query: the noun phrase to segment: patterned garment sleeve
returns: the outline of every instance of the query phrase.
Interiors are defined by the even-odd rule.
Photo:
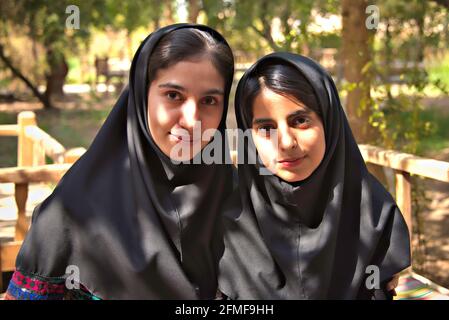
[[[68,290],[65,285],[65,279],[61,278],[44,278],[34,275],[25,274],[17,270],[13,274],[5,295],[5,300],[101,300],[99,298],[89,292],[89,290],[82,285],[77,289]]]

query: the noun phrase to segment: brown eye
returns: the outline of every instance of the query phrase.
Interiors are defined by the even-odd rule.
[[[301,128],[308,128],[308,127],[310,124],[310,120],[308,118],[304,117],[298,117],[294,119],[292,123],[293,125],[293,126]]]
[[[207,96],[202,99],[201,103],[207,105],[216,105],[218,103],[217,99],[211,96]]]
[[[178,92],[174,91],[170,91],[165,94],[168,99],[174,101],[178,101],[182,100],[182,99],[181,95]]]

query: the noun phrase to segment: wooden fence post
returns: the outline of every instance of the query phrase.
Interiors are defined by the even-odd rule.
[[[16,223],[15,234],[15,240],[18,241],[24,240],[26,234],[28,230],[29,226],[26,215],[26,205],[28,194],[28,183],[15,183],[15,199],[18,211],[18,218]]]
[[[33,140],[26,132],[26,126],[36,126],[36,115],[31,111],[25,111],[18,114],[17,119],[17,123],[19,128],[18,133],[17,156],[17,165],[20,167],[37,165],[41,164],[45,164],[45,150],[41,147],[41,143]],[[44,163],[42,163],[42,158],[44,159]]]
[[[395,171],[396,185],[396,201],[398,206],[402,213],[409,230],[410,238],[410,249],[412,254],[413,227],[412,220],[412,214],[411,191],[411,180],[410,175],[408,172],[397,170],[393,170]],[[409,267],[410,271],[413,268]]]

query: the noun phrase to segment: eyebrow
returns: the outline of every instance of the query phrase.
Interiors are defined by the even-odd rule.
[[[224,94],[223,90],[217,89],[212,89],[205,91],[204,94],[207,95],[224,95]]]
[[[272,122],[273,122],[273,120],[269,118],[257,118],[259,119],[254,119],[252,123],[254,125],[263,123]]]
[[[300,116],[310,115],[311,114],[311,110],[307,109],[300,109],[302,110],[297,110],[291,113],[287,116],[287,119],[290,120],[295,117]],[[254,125],[260,124],[262,123],[273,122],[273,119],[269,118],[256,118],[258,119],[254,119],[252,123]]]
[[[291,119],[298,116],[304,116],[309,115],[311,114],[311,110],[307,108],[306,109],[302,109],[295,111],[291,113],[287,116],[287,119]]]
[[[159,84],[158,87],[161,88],[169,88],[185,92],[187,91],[187,89],[179,85],[174,83],[169,82],[167,83]],[[224,91],[220,89],[214,88],[203,92],[203,95],[224,95]]]
[[[178,90],[183,91],[188,91],[183,87],[174,83],[172,83],[168,82],[170,83],[166,83],[160,84],[157,86],[160,88],[169,88]]]

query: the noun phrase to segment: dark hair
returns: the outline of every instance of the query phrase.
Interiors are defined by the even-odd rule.
[[[193,59],[204,56],[210,57],[212,63],[217,69],[219,73],[223,75],[226,84],[231,84],[234,70],[234,58],[230,47],[224,42],[216,36],[206,31],[203,31],[196,28],[181,28],[173,31],[163,37],[156,46],[150,57],[148,67],[148,87],[156,76],[158,70],[167,68],[181,61],[186,60]]]
[[[263,88],[267,88],[278,94],[289,98],[293,98],[315,112],[322,119],[322,114],[314,89],[301,72],[286,62],[270,59],[259,64],[252,72],[249,76],[242,90],[242,108],[246,119],[250,124],[253,117],[253,103],[256,97]]]

